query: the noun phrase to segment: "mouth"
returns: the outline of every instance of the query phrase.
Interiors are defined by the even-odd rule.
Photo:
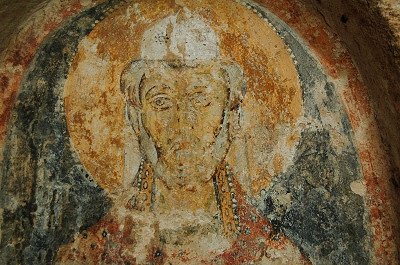
[[[174,151],[175,154],[177,158],[183,158],[191,156],[194,153],[188,149],[178,149]]]
[[[195,164],[199,163],[203,160],[208,148],[205,147],[200,144],[199,140],[185,138],[187,139],[178,138],[171,141],[167,148],[162,152],[165,159],[170,163],[175,163],[175,166],[179,164],[179,168],[188,167],[188,164]]]
[[[185,140],[178,139],[178,140],[173,141],[171,145],[170,146],[169,150],[175,153],[179,151],[187,151],[191,149],[191,146],[194,142],[195,141]]]

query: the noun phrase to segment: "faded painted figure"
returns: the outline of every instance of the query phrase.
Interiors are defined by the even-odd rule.
[[[124,264],[248,264],[308,264],[308,260],[293,243],[282,234],[275,231],[269,222],[258,213],[256,209],[247,202],[247,198],[227,158],[230,145],[240,128],[242,116],[241,105],[245,92],[245,83],[243,73],[239,65],[227,58],[222,58],[219,52],[218,37],[206,23],[186,10],[165,18],[146,31],[142,39],[141,58],[137,58],[127,65],[121,76],[121,90],[126,98],[126,113],[129,124],[138,140],[139,148],[132,150],[131,144],[127,143],[126,154],[139,151],[138,172],[126,176],[128,184],[115,196],[113,208],[100,222],[76,237],[74,242],[61,248],[58,255],[59,262],[93,264],[103,263]]]

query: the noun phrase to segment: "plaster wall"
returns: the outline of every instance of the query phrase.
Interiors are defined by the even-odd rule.
[[[298,248],[303,255],[301,259],[293,258],[299,262],[310,262],[314,264],[366,264],[399,264],[400,231],[399,222],[400,211],[398,205],[400,193],[400,50],[400,5],[395,1],[326,1],[320,0],[284,1],[259,1],[242,1],[242,5],[272,24],[274,29],[291,49],[295,58],[295,64],[287,67],[298,72],[303,95],[302,112],[296,109],[296,96],[285,102],[280,102],[290,111],[284,115],[289,121],[304,112],[305,117],[313,117],[315,109],[321,114],[321,125],[314,124],[315,128],[319,126],[324,129],[299,138],[296,152],[280,147],[285,157],[294,157],[293,167],[277,156],[272,157],[269,172],[262,173],[272,175],[266,179],[258,178],[247,192],[254,194],[255,202],[249,203],[273,224],[272,228],[283,232],[281,246]],[[0,6],[0,49],[2,68],[0,74],[0,89],[2,93],[0,120],[1,158],[3,169],[0,180],[3,184],[2,204],[9,201],[15,204],[32,200],[32,188],[40,182],[32,183],[29,179],[30,165],[14,167],[20,161],[31,162],[24,154],[22,140],[7,140],[6,133],[14,130],[11,124],[30,124],[19,120],[22,114],[15,102],[24,102],[19,91],[21,84],[27,88],[35,86],[34,78],[43,74],[35,69],[40,56],[33,60],[37,51],[42,48],[42,57],[48,55],[41,44],[57,38],[52,34],[58,27],[66,29],[73,16],[95,7],[103,1],[43,1],[15,2],[1,1]],[[327,199],[334,212],[342,206],[344,212],[354,206],[354,213],[341,217],[345,224],[355,224],[355,238],[368,238],[362,249],[366,254],[354,255],[359,251],[347,236],[336,235],[337,227],[334,221],[336,217],[327,217],[327,228],[315,228],[322,233],[307,233],[314,221],[310,219],[309,228],[291,220],[311,217],[312,211],[291,209],[318,204],[317,197],[304,197],[304,201],[294,197],[287,201],[289,194],[306,194],[305,190],[316,190],[323,186],[327,187],[334,199]],[[68,129],[76,149],[83,150],[79,155],[90,175],[96,176],[96,169],[88,161],[102,154],[88,155],[80,134],[81,122],[74,122],[74,112],[88,113],[87,109],[80,109],[86,103],[65,99],[67,118],[71,120]],[[107,202],[98,188],[90,186],[97,200],[103,203],[99,212],[71,213],[71,216],[82,216],[86,220],[78,222],[94,225],[102,216],[106,215],[98,224],[84,231],[89,238],[96,236],[96,229],[111,228],[113,221],[106,214],[113,203]],[[41,243],[31,238],[31,249],[25,248],[26,259],[19,262],[52,262],[60,244],[64,245],[59,252],[58,261],[68,260],[70,235],[64,231],[60,240],[55,240],[55,247],[42,255],[42,259],[32,254]],[[90,42],[83,42],[77,53],[82,55],[75,60],[74,71],[69,72],[70,80],[79,75],[80,59],[90,53]],[[321,154],[335,154],[335,158],[312,157],[302,162],[301,151],[314,149],[320,150]],[[121,180],[106,180],[94,177],[97,184],[108,193]],[[315,80],[326,82],[324,90],[309,97],[306,87],[312,88]],[[35,213],[44,221],[49,214],[45,209],[46,202],[41,201],[37,209],[24,209]],[[349,123],[349,128],[331,125],[341,114]],[[324,245],[329,243],[328,237],[332,238],[334,249],[341,245],[336,242],[343,240],[344,250],[336,251]],[[74,81],[67,81],[66,93],[77,94]],[[101,26],[96,19],[97,30],[91,32],[90,39],[102,36]],[[30,237],[28,229],[23,231],[28,234],[15,237],[21,245],[26,246],[26,238]],[[339,195],[350,196],[351,203],[335,203]],[[4,238],[10,237],[10,232],[3,228],[2,247],[6,250]],[[224,254],[225,261],[240,263],[240,259]],[[70,171],[68,176],[76,181],[82,173]],[[8,176],[15,183],[21,183],[13,192]],[[118,52],[109,47],[108,53],[119,59]],[[290,250],[282,256],[288,258],[298,250]],[[78,233],[80,228],[68,223],[68,227]],[[344,144],[347,148],[345,154],[337,155]],[[305,72],[315,74],[315,79],[307,79]],[[54,185],[51,179],[43,181],[44,185]],[[318,209],[316,213],[329,214],[326,209]],[[309,167],[314,163],[327,171]],[[43,124],[37,132],[47,133]],[[47,195],[35,194],[36,198],[44,199]],[[231,46],[231,56],[235,56],[235,46]],[[207,19],[218,21],[218,14]],[[14,199],[6,198],[5,194],[14,194]],[[42,101],[37,97],[25,102]],[[245,106],[245,112],[257,111]],[[53,208],[67,210],[68,205]],[[33,79],[24,77],[30,71]],[[3,260],[13,260],[8,256],[2,256]],[[9,208],[2,205],[2,214]],[[321,227],[321,218],[314,223]],[[253,254],[244,254],[250,261]],[[26,176],[17,174],[12,172],[25,172]],[[79,196],[86,191],[74,191]],[[309,66],[314,59],[316,68]],[[8,214],[6,219],[17,220]],[[50,100],[42,106],[54,104]],[[348,184],[343,176],[350,176]],[[270,189],[261,190],[268,183]],[[87,96],[97,93],[89,90]],[[280,176],[274,182],[274,173]],[[37,157],[47,157],[45,152]],[[334,183],[334,178],[339,179],[339,184]],[[314,176],[307,179],[307,172]],[[236,160],[229,163],[240,165]],[[246,63],[236,59],[242,66]],[[323,242],[318,250],[318,241]],[[364,180],[357,182],[360,175]],[[112,161],[120,159],[116,155]],[[267,101],[266,105],[276,104]],[[250,135],[256,132],[249,129]],[[113,119],[115,125],[120,121]],[[115,201],[124,201],[120,197]],[[4,218],[1,223],[7,224]],[[99,15],[100,20],[105,18]]]

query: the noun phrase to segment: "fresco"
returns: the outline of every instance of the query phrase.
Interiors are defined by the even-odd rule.
[[[346,80],[338,81],[328,75],[310,50],[290,28],[270,12],[249,1],[166,1],[108,1],[81,12],[62,26],[41,46],[23,81],[7,134],[2,168],[1,199],[3,214],[1,245],[1,261],[31,264],[55,263],[60,264],[367,264],[370,259],[369,232],[366,228],[363,179],[349,121],[337,91],[346,85]],[[22,198],[23,204],[12,201],[15,196]]]

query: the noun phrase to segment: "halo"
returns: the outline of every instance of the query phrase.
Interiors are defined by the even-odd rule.
[[[145,30],[164,18],[177,12],[184,7],[199,16],[211,26],[219,38],[221,57],[228,58],[236,62],[243,69],[247,86],[247,92],[242,106],[244,114],[242,133],[231,145],[229,159],[248,193],[255,194],[268,186],[272,178],[282,172],[291,164],[300,131],[298,127],[303,113],[300,83],[297,72],[289,51],[282,40],[268,23],[251,11],[239,4],[228,0],[216,1],[175,1],[180,3],[168,1],[142,1],[121,6],[96,25],[94,29],[80,44],[65,84],[64,95],[65,110],[69,134],[73,145],[82,163],[99,185],[111,193],[123,185],[127,172],[133,172],[139,166],[138,156],[126,156],[124,151],[127,147],[134,151],[138,148],[137,141],[125,119],[124,106],[124,98],[120,91],[120,75],[127,63],[140,56],[140,43]]]

